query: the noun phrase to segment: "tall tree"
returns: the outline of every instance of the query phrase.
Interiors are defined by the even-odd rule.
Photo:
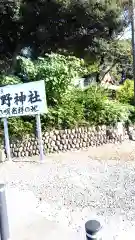
[[[0,46],[0,60],[1,70],[12,66],[16,57],[20,52],[23,47],[30,46],[37,56],[42,55],[47,52],[65,50],[78,56],[82,57],[88,55],[92,58],[94,58],[102,55],[102,49],[104,53],[104,48],[107,42],[108,42],[117,36],[126,25],[126,23],[122,15],[122,8],[117,4],[115,0],[104,0],[100,1],[90,0],[17,0],[7,0],[0,3]]]

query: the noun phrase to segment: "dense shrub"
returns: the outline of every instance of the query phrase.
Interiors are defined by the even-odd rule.
[[[84,112],[85,118],[89,123],[94,124],[94,123],[99,124],[97,123],[101,124],[103,120],[102,117],[104,117],[102,113],[102,112],[104,108],[104,103],[107,99],[107,95],[105,89],[102,88],[98,86],[90,86],[90,88],[85,91],[85,101]]]
[[[60,105],[54,108],[49,108],[49,113],[44,116],[42,122],[43,122],[43,126],[44,128],[48,127],[50,128],[52,127],[61,129],[64,128],[71,128],[77,126],[86,124],[84,116],[84,92],[80,90],[72,89],[72,91],[69,91],[65,94],[64,94]]]
[[[7,76],[0,79],[1,84],[12,84],[26,81],[26,78],[21,78],[21,76],[27,76],[29,81],[45,79],[48,108],[49,109],[48,114],[43,115],[41,119],[43,129],[49,129],[54,128],[58,129],[71,128],[84,125],[113,125],[120,121],[127,122],[133,122],[135,118],[135,108],[133,107],[123,105],[123,103],[131,103],[133,98],[133,81],[127,80],[125,83],[117,93],[117,101],[109,100],[110,94],[107,90],[98,85],[92,85],[84,91],[77,89],[73,89],[72,80],[78,76],[86,75],[89,71],[90,67],[86,66],[83,60],[69,56],[68,57],[57,54],[45,55],[45,58],[40,58],[32,62],[30,59],[18,58],[18,65],[16,70],[21,72],[20,78],[11,76]],[[12,136],[19,136],[21,137],[25,135],[30,134],[35,131],[35,118],[28,117],[9,118],[9,131]],[[94,71],[95,66],[91,67]]]
[[[130,113],[129,108],[125,105],[123,105],[118,102],[114,101],[107,101],[106,103],[105,101],[104,110],[104,115],[103,124],[110,125],[114,125],[118,122],[124,122],[122,123],[126,122],[125,123],[129,120]]]
[[[44,58],[39,58],[35,61],[34,62],[29,59],[24,58],[20,57],[18,59],[18,63],[17,67],[16,72],[21,72],[23,76],[28,76],[28,80],[30,81],[37,80],[41,80],[41,79],[45,80],[46,89],[47,101],[48,105],[51,106],[55,106],[61,103],[63,96],[69,87],[72,83],[73,79],[79,76],[82,76],[88,73],[88,69],[83,59],[80,59],[73,56],[67,56],[51,53],[53,54],[46,54]]]
[[[48,115],[47,113],[41,117],[42,123],[42,129],[44,130],[53,129],[51,128],[59,129],[72,128],[80,126],[97,125],[103,125],[101,124],[109,125],[113,125],[118,122],[122,121],[124,122],[131,121],[131,113],[132,115],[132,120],[134,119],[135,113],[134,109],[129,109],[129,107],[121,104],[116,101],[109,101],[107,97],[107,93],[104,89],[97,86],[92,86],[85,91],[77,90],[78,89],[73,89],[64,94],[60,104],[54,107],[49,107]],[[29,117],[20,117],[16,118],[9,118],[9,131],[12,136],[17,136],[22,137],[35,131],[35,118]],[[130,118],[129,116],[130,113]]]
[[[129,116],[129,112],[128,108],[119,103],[115,101],[109,101],[107,98],[107,94],[108,94],[105,89],[102,88],[97,86],[92,86],[86,91],[85,100],[85,110],[84,108],[85,113],[85,117],[89,124],[99,125],[103,124],[107,125],[111,125],[115,124],[120,121],[127,121]]]
[[[116,97],[119,102],[126,103],[133,104],[134,88],[134,84],[133,80],[129,80],[127,79],[117,92],[117,96]]]
[[[21,83],[21,79],[18,77],[11,75],[7,76],[5,75],[1,75],[0,78],[0,86],[7,85],[16,84]]]
[[[130,113],[129,116],[129,118],[127,122],[129,124],[135,124],[135,107],[131,105],[127,105],[128,108]]]
[[[44,58],[38,58],[37,60],[33,61],[29,59],[21,57],[18,57],[18,59],[15,71],[16,76],[4,76],[4,75],[0,77],[0,85],[14,84],[22,82],[34,81],[44,79],[45,81],[47,98],[47,102],[49,109],[49,113],[42,118],[43,127],[50,128],[54,127],[57,128],[71,127],[76,125],[80,123],[83,118],[83,110],[81,109],[81,105],[78,101],[79,95],[74,96],[74,92],[72,90],[71,94],[68,90],[74,78],[87,74],[90,69],[91,69],[89,65],[88,69],[83,59],[80,59],[73,56],[67,56],[51,53],[53,54],[46,54]],[[24,120],[24,117],[20,117],[18,118],[13,118],[9,119],[9,130],[11,135],[17,135],[21,136],[33,131],[34,122],[30,118],[29,121]],[[75,119],[74,114],[76,117]]]
[[[29,135],[34,132],[34,127],[33,120],[29,119],[32,121],[28,121],[27,116],[25,120],[25,117],[21,118],[22,117],[13,117],[8,119],[9,132],[12,137],[18,137],[22,138],[27,135]]]
[[[104,89],[98,86],[92,86],[85,91],[77,90],[75,89],[65,94],[60,105],[54,108],[49,108],[49,113],[45,115],[42,119],[43,128],[59,128],[57,129],[72,128],[77,126],[88,125],[103,125],[101,124],[109,125],[113,125],[120,121],[124,122],[128,121],[130,112],[128,107],[116,101],[109,101],[107,97],[108,92]]]

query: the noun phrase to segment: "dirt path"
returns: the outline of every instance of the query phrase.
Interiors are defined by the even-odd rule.
[[[78,238],[84,233],[84,225],[87,220],[98,218],[103,224],[103,237],[104,240],[119,240],[130,239],[134,240],[135,232],[135,147],[135,142],[128,141],[121,144],[110,144],[95,148],[90,148],[87,150],[83,150],[58,154],[53,154],[45,157],[45,160],[43,164],[38,163],[39,157],[24,159],[15,159],[19,162],[7,162],[0,165],[0,182],[7,182],[7,188],[15,190],[16,192],[16,187],[20,192],[29,191],[33,193],[39,203],[37,208],[38,214],[48,221],[54,222],[56,224],[62,229],[65,227],[77,234],[77,239],[86,239],[82,237]],[[23,238],[20,234],[19,240],[26,240],[22,233]],[[30,231],[35,232],[35,227],[32,227]],[[52,240],[52,238],[45,238],[48,240]],[[26,228],[26,230],[26,236],[28,233]]]
[[[135,160],[135,142],[133,141],[126,141],[121,144],[109,144],[98,147],[91,148],[88,150],[89,154],[90,157],[96,159],[107,160],[111,159],[111,160],[115,159],[114,160],[130,161]]]

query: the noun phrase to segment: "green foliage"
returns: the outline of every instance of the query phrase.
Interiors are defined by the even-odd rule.
[[[108,92],[107,94],[106,90],[99,87],[92,86],[86,91],[85,102],[85,114],[86,122],[87,120],[90,124],[97,125],[103,125],[101,124],[109,125],[113,125],[120,121],[124,121],[124,122],[128,120],[129,112],[124,106],[117,102],[109,101],[107,98]]]
[[[34,81],[37,74],[37,70],[35,66],[35,62],[29,59],[30,58],[26,59],[28,58],[18,56],[17,59],[17,61],[15,71],[17,75],[19,73],[24,74],[28,77],[29,81]]]
[[[135,118],[135,112],[134,108],[122,104],[132,103],[133,93],[133,81],[127,80],[117,93],[117,101],[109,100],[109,94],[108,90],[103,88],[99,85],[92,85],[84,91],[73,88],[73,82],[75,78],[80,77],[89,73],[97,71],[99,65],[98,63],[92,64],[86,64],[84,60],[71,56],[67,56],[51,53],[53,54],[46,54],[43,59],[41,57],[34,61],[19,56],[18,59],[16,70],[17,75],[21,73],[22,75],[27,76],[29,81],[35,81],[43,79],[45,81],[47,97],[47,101],[49,109],[49,113],[42,116],[42,125],[43,129],[49,129],[53,128],[57,129],[72,128],[87,125],[113,125],[120,121],[127,122],[133,122]],[[9,130],[12,136],[18,136],[22,138],[25,135],[33,133],[35,122],[31,117],[20,117],[18,118],[13,118],[9,119]],[[17,84],[25,80],[12,76],[1,76],[0,81],[1,85],[6,84]]]
[[[53,107],[49,107],[48,113],[42,116],[41,120],[42,120],[42,130],[57,129],[73,128],[75,127],[93,125],[113,125],[119,122],[133,122],[135,119],[135,109],[129,107],[117,102],[118,101],[112,101],[108,100],[108,92],[104,89],[98,86],[91,86],[90,88],[84,91],[76,89],[68,90],[63,96],[60,104]],[[20,117],[16,118],[12,117],[14,118],[9,118],[9,132],[12,137],[18,137],[23,138],[23,137],[32,133],[35,131],[35,119],[31,117]]]
[[[88,73],[92,73],[99,72],[99,62],[97,61],[93,63],[89,63],[87,66]]]
[[[44,58],[38,58],[38,60],[34,61],[34,62],[29,59],[24,58],[20,57],[18,58],[18,62],[16,72],[27,75],[29,80],[29,81],[38,80],[44,79],[45,81],[46,88],[47,102],[49,106],[52,106],[60,104],[62,100],[63,96],[67,90],[72,84],[74,78],[88,74],[89,71],[88,68],[90,69],[90,64],[88,67],[85,63],[83,59],[80,59],[73,56],[67,56],[51,53],[53,54],[46,54]]]
[[[62,103],[59,107],[58,112],[59,115],[58,116],[59,121],[58,124],[63,128],[75,127],[81,125],[83,125],[85,121],[84,116],[84,107],[83,92],[82,92],[78,90],[73,90],[71,93],[65,94],[64,99],[63,97]]]
[[[81,60],[74,57],[69,57],[71,56],[65,57],[64,55],[52,54],[50,55],[46,55],[46,57],[42,59],[40,58],[38,61],[37,65],[36,65],[38,73],[37,75],[37,79],[43,79],[45,80],[46,88],[47,99],[48,105],[52,105],[51,106],[60,104],[62,101],[63,95],[67,90],[72,83],[72,80],[76,77],[80,75],[84,72],[86,72],[86,70],[84,67],[84,62]]]
[[[86,122],[84,118],[84,92],[80,90],[75,89],[71,91],[69,91],[63,95],[62,101],[60,105],[54,108],[49,108],[49,113],[44,116],[43,119],[43,126],[44,128],[48,127],[51,128],[51,127],[59,129],[70,128],[86,124]]]
[[[132,64],[132,60],[131,41],[127,40],[114,40],[110,42],[106,42],[105,46],[100,55],[101,55],[102,63],[100,67],[101,67],[101,70],[107,69],[106,71],[108,71],[108,67],[110,70],[109,70],[111,74],[114,78],[115,78],[116,82],[120,82],[123,70],[124,72],[124,76],[125,74],[126,78],[132,79],[133,77]]]
[[[90,88],[85,91],[85,117],[87,120],[87,121],[92,123],[92,125],[95,121],[97,124],[98,120],[97,117],[99,116],[102,111],[104,104],[104,103],[107,99],[107,95],[106,90],[102,88],[99,86],[90,86]]]
[[[135,124],[135,106],[133,105],[127,104],[126,106],[129,112],[129,117],[127,121],[127,122],[130,126],[130,124]]]
[[[135,124],[135,107],[130,105],[127,105],[128,108],[130,113],[129,116],[129,118],[127,122],[129,124]]]
[[[104,106],[104,124],[109,125],[113,125],[117,123],[118,122],[122,122],[124,123],[128,121],[130,114],[128,107],[119,103],[120,102],[113,101],[115,102],[111,101],[108,101]]]
[[[129,80],[127,79],[117,92],[117,96],[116,97],[119,102],[127,104],[127,103],[131,104],[133,103],[134,89],[134,84],[133,80]]]
[[[10,117],[8,122],[9,128],[9,133],[10,133],[12,137],[18,137],[22,138],[25,137],[25,136],[30,134],[33,133],[34,129],[33,128],[34,124],[33,126],[32,120],[31,122],[27,121],[24,120],[26,119],[19,117],[12,117],[11,119]]]
[[[111,76],[113,76],[115,80],[115,82],[116,84],[120,82],[121,78],[121,74],[120,69],[118,64],[116,64],[114,68],[112,68],[111,72],[110,70]]]
[[[60,105],[54,108],[49,108],[49,113],[43,116],[42,121],[43,127],[44,129],[49,128],[55,128],[59,129],[70,128],[87,125],[103,125],[101,124],[109,125],[113,125],[120,121],[125,122],[129,121],[129,117],[131,112],[128,107],[116,101],[109,101],[107,96],[108,92],[104,89],[97,86],[91,86],[91,87],[84,92],[84,91],[74,89],[74,90],[65,94],[62,101]]]
[[[131,39],[130,41],[128,40],[122,40],[118,42],[117,47],[117,72],[118,74],[122,72],[123,69],[126,75],[126,78],[132,79],[133,77],[133,63],[132,52],[132,48]]]
[[[8,65],[12,65],[12,61],[24,46],[32,46],[36,56],[44,56],[45,53],[53,51],[57,52],[61,49],[66,49],[68,52],[81,57],[88,53],[92,58],[99,57],[101,51],[104,44],[104,40],[108,41],[119,35],[125,25],[125,21],[121,17],[125,14],[122,14],[123,9],[118,6],[114,0],[105,1],[85,0],[87,1],[77,0],[72,1],[58,0],[49,0],[51,1],[44,0],[40,1],[38,0],[34,1],[24,0],[25,1],[17,0],[2,0],[0,6],[0,21],[2,24],[0,29],[1,43],[0,65],[2,61],[1,70]]]
[[[10,85],[14,84],[21,83],[21,81],[18,77],[11,75],[5,76],[7,75],[1,75],[0,78],[0,84],[1,86],[6,85]]]

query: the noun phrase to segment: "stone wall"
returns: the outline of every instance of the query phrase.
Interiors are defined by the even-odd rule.
[[[49,132],[43,132],[43,138],[44,150],[46,154],[49,153],[65,151],[84,149],[88,148],[90,146],[97,146],[108,143],[112,143],[121,142],[129,138],[128,132],[123,126],[120,122],[116,127],[110,127],[102,126],[95,128],[97,127],[82,127],[70,130],[71,129],[61,130],[56,130]],[[34,135],[30,137],[22,140],[10,140],[11,156],[14,157],[21,157],[39,155],[39,150],[38,141],[37,139]]]

